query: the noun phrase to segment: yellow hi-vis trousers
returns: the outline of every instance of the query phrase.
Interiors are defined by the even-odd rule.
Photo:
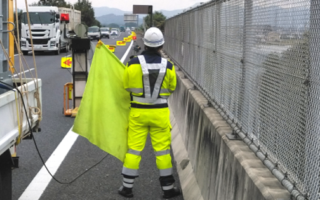
[[[141,153],[145,146],[146,141],[148,133],[150,133],[151,140],[153,148],[155,152],[156,158],[156,163],[160,173],[160,176],[167,176],[172,175],[172,165],[170,152],[171,136],[170,132],[171,128],[169,116],[170,115],[169,108],[156,108],[149,109],[135,108],[131,108],[129,120],[128,139],[128,146],[129,150],[125,158],[122,173],[124,175],[137,177],[139,175],[138,172],[139,166],[141,159]]]

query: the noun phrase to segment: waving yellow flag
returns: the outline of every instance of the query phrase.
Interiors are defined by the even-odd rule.
[[[127,132],[130,103],[130,96],[123,86],[123,75],[125,67],[114,54],[110,52],[102,42],[99,42],[95,51],[88,79],[83,96],[74,124],[73,131],[86,138],[92,143],[96,145],[103,150],[114,156],[123,162],[127,149]]]

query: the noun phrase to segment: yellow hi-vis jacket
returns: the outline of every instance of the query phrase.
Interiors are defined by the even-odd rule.
[[[130,60],[125,70],[124,77],[124,87],[127,91],[131,92],[131,106],[141,108],[159,108],[168,107],[167,100],[176,87],[176,75],[174,65],[169,61],[161,57],[162,56],[158,53],[146,51],[140,55]]]

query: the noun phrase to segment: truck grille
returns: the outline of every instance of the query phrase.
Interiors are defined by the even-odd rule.
[[[45,29],[31,29],[33,33],[34,32],[43,32],[47,30]]]
[[[50,31],[45,29],[32,29],[31,32],[32,32],[32,36],[37,37],[41,37],[48,36],[50,35]]]
[[[36,44],[47,44],[50,39],[33,39],[33,43]],[[31,40],[29,39],[27,39],[28,43],[31,44]]]

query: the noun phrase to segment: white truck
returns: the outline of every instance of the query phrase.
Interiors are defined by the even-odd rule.
[[[0,114],[1,118],[0,123],[0,156],[7,150],[14,145],[19,137],[24,138],[28,134],[30,134],[29,128],[25,114],[24,110],[23,108],[23,113],[24,114],[20,113],[20,121],[17,114],[19,111],[19,106],[21,102],[21,97],[17,91],[17,89],[24,91],[24,95],[23,100],[25,104],[27,111],[29,107],[37,107],[38,103],[42,103],[42,96],[41,91],[42,85],[41,78],[36,81],[30,78],[23,79],[21,83],[17,77],[12,80],[18,85],[22,85],[14,90],[5,90],[1,89],[7,86],[0,82]],[[39,124],[40,120],[39,116],[33,112],[27,114],[32,129]],[[38,90],[39,94],[37,96],[40,98],[36,99],[35,94],[37,91],[36,85],[39,86]],[[19,129],[19,123],[20,125],[20,132]],[[14,83],[9,85],[15,85]],[[26,87],[28,89],[25,91]]]
[[[70,44],[68,37],[72,32],[74,30],[75,26],[81,23],[81,12],[73,9],[48,6],[28,6],[31,29],[32,39],[33,39],[34,51],[43,51],[54,52],[58,55],[63,48],[66,52],[69,50]],[[29,30],[27,14],[26,10],[23,10],[21,21],[21,44],[20,42],[21,49],[24,55],[28,55],[28,52],[32,50],[30,34]],[[64,14],[68,14],[67,20],[64,16]]]
[[[101,38],[104,37],[108,38],[109,40],[110,32],[110,28],[108,27],[101,27],[100,30],[101,34]]]
[[[99,40],[101,39],[101,35],[100,28],[97,26],[92,26],[88,28],[88,34],[87,34],[90,39],[92,40],[97,39],[95,40]]]

